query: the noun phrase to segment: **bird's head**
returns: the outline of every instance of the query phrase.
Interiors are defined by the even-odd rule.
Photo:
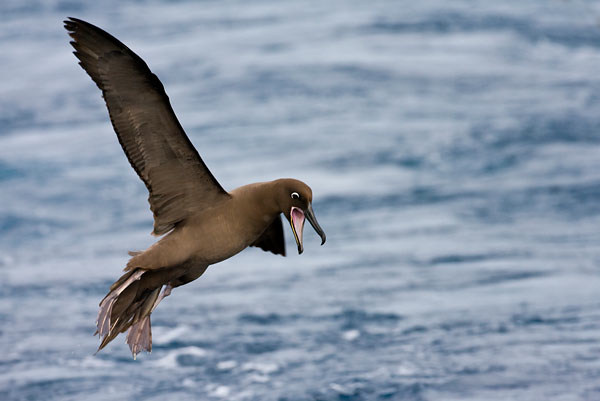
[[[310,187],[301,181],[293,179],[283,179],[278,181],[278,203],[282,213],[290,223],[293,234],[297,244],[299,254],[303,253],[303,225],[306,218],[321,238],[321,246],[326,242],[326,235],[316,219],[312,207],[312,191]]]

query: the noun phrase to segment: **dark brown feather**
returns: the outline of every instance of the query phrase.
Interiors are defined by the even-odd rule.
[[[283,231],[282,221],[280,216],[275,218],[275,219],[263,233],[251,246],[258,247],[265,251],[269,251],[275,254],[285,256],[285,241]]]
[[[106,32],[82,20],[71,18],[64,25],[73,39],[71,43],[82,67],[102,91],[112,124],[129,162],[148,188],[150,207],[154,215],[154,235],[165,234],[190,215],[229,196],[210,172],[191,143],[177,119],[161,82],[150,70],[144,61],[121,42]]]

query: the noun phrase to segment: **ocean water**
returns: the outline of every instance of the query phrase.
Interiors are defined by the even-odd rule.
[[[359,1],[132,1],[2,0],[0,9],[0,400],[600,400],[600,3],[592,1]],[[154,351],[132,360],[122,335],[95,356],[98,340],[93,335],[98,303],[126,263],[128,250],[143,249],[153,242],[146,190],[126,161],[110,125],[99,91],[77,64],[61,20],[72,15],[101,26],[135,50],[161,79],[180,121],[214,175],[225,188],[287,176],[302,179],[314,188],[314,210],[329,239],[324,247],[308,225],[305,231],[305,253],[298,256],[287,225],[285,229],[289,257],[281,258],[252,248],[211,268],[201,279],[174,291],[153,314]]]

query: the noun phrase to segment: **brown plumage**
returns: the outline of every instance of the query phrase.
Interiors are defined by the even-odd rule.
[[[208,266],[228,258],[251,246],[285,256],[285,248],[281,212],[289,220],[300,253],[302,253],[302,232],[305,216],[325,243],[325,236],[312,211],[312,191],[305,183],[292,179],[281,179],[269,182],[251,184],[226,192],[208,169],[178,122],[162,84],[142,59],[110,34],[82,20],[70,17],[64,24],[72,39],[71,43],[82,66],[102,92],[114,130],[130,163],[149,191],[149,204],[154,216],[154,235],[165,235],[145,251],[130,252],[131,258],[125,267],[126,273],[114,283],[101,303],[97,321],[97,332],[101,338],[100,350],[120,333],[128,331],[126,340],[134,357],[142,350],[151,351],[151,330],[150,315],[162,299],[170,294],[171,290],[199,278]]]

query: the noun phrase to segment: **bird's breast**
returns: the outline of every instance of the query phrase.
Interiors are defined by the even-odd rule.
[[[195,243],[195,256],[209,264],[214,264],[235,255],[253,243],[265,229],[269,223],[269,219],[263,219],[262,216],[254,216],[258,218],[250,218],[237,210],[230,210],[226,209],[208,211],[190,223],[188,227],[189,232],[189,236]]]

